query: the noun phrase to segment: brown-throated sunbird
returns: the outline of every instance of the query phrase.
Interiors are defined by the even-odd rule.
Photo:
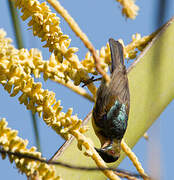
[[[121,149],[121,141],[123,137],[127,127],[127,123],[128,119],[130,102],[129,88],[126,68],[124,64],[123,53],[123,48],[121,44],[113,39],[109,39],[109,42],[111,54],[111,66],[110,70],[111,74],[111,79],[108,85],[103,78],[99,89],[98,87],[96,102],[93,111],[93,115],[92,122],[95,133],[98,137],[101,143],[101,149],[95,148],[104,161],[108,163],[116,161],[119,158]]]

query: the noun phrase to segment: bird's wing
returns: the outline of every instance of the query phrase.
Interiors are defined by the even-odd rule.
[[[103,80],[97,92],[97,98],[95,106],[93,111],[93,115],[96,122],[97,123],[102,125],[102,121],[103,117],[110,109],[115,103],[116,99],[117,100],[122,104],[126,104],[126,110],[128,115],[129,111],[129,106],[130,102],[128,81],[126,69],[124,65],[123,56],[123,48],[121,44],[119,42],[112,39],[109,39],[109,41],[111,52],[112,65],[111,72],[111,80],[109,84],[110,85],[106,85],[105,81]]]

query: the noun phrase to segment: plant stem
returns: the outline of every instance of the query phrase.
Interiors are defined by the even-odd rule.
[[[16,42],[19,49],[23,48],[24,46],[22,38],[21,34],[22,36],[20,25],[18,16],[16,8],[14,6],[14,2],[12,0],[8,0],[10,10],[12,21],[14,28],[16,36],[15,35],[16,39]]]

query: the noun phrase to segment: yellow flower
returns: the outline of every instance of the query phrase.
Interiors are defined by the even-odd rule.
[[[98,56],[99,55],[101,62],[100,60],[100,64],[103,70],[107,72],[108,70],[108,63],[109,65],[111,61],[110,54],[110,50],[108,42],[106,46],[107,47],[102,47],[100,51],[101,52],[97,51]],[[84,60],[81,61],[81,62],[85,68],[86,68],[88,72],[94,75],[97,75],[98,73],[95,68],[95,64],[93,56],[90,55],[90,52],[87,52],[87,53]]]
[[[7,127],[8,123],[6,122],[5,118],[4,118],[0,120],[0,145],[4,150],[12,152],[18,152],[42,159],[41,154],[40,152],[37,152],[35,147],[30,147],[32,148],[28,149],[27,148],[28,141],[21,138],[17,136],[18,132],[17,131]],[[20,171],[21,173],[25,173],[27,177],[37,174],[37,177],[40,179],[57,180],[61,180],[61,178],[60,177],[55,175],[55,167],[51,165],[47,165],[47,164],[32,160],[23,158],[22,159],[17,157],[13,155],[9,155],[9,159],[11,163],[15,162],[16,166]],[[2,156],[3,160],[4,159],[6,155],[4,153]]]
[[[135,6],[134,0],[116,0],[123,6],[122,13],[123,15],[127,15],[125,16],[132,19],[135,19],[136,15],[137,16],[139,8],[136,4]]]
[[[28,24],[28,25],[32,27],[33,33],[36,36],[40,37],[42,41],[46,41],[46,43],[43,47],[48,47],[50,52],[54,52],[55,58],[57,60],[60,62],[63,62],[63,56],[69,63],[65,62],[68,66],[66,70],[64,70],[64,75],[62,76],[66,76],[65,79],[67,81],[67,76],[68,74],[69,78],[73,80],[75,85],[79,85],[82,82],[89,79],[88,73],[87,69],[83,66],[79,60],[78,56],[73,53],[78,52],[78,48],[73,47],[69,49],[70,41],[71,41],[68,36],[63,34],[60,27],[59,28],[60,21],[56,14],[51,12],[51,11],[45,2],[40,4],[39,1],[35,0],[15,0],[15,4],[22,12],[23,13],[22,18],[24,20],[28,19],[29,17],[33,17],[32,18]],[[87,87],[89,88],[94,97],[95,96],[96,90],[95,86],[91,84],[91,85]],[[38,74],[37,69],[35,73],[36,74]],[[78,71],[80,71],[80,77]],[[60,77],[63,74],[59,74]],[[47,76],[44,77],[47,78]]]
[[[11,46],[9,39],[2,37],[6,34],[1,30],[0,31],[0,38],[0,54],[1,54],[0,59],[0,82],[4,87],[4,89],[12,96],[16,96],[19,92],[23,92],[19,98],[20,103],[23,104],[30,110],[34,113],[38,112],[39,116],[42,116],[47,125],[51,126],[56,132],[66,139],[70,138],[70,132],[77,129],[81,132],[85,132],[86,128],[80,127],[82,120],[75,115],[71,117],[72,109],[68,109],[67,113],[61,112],[62,108],[60,105],[60,101],[56,101],[55,97],[55,93],[51,91],[45,90],[42,88],[42,84],[39,82],[35,83],[33,78],[31,76],[31,72],[38,68],[37,73],[40,71],[44,71],[44,67],[48,68],[47,70],[49,77],[49,71],[48,69],[53,68],[54,64],[53,58],[46,66],[43,62],[40,52],[32,50],[28,51],[24,49],[18,50]],[[66,68],[66,64],[57,64],[58,68]],[[58,79],[61,76],[54,74]],[[64,79],[64,74],[62,73]]]
[[[133,58],[135,58],[138,51],[137,52],[136,48],[140,51],[142,51],[146,46],[154,37],[158,32],[157,30],[156,32],[152,33],[152,34],[147,36],[141,37],[141,35],[137,33],[132,35],[132,42],[130,43],[126,46],[124,46],[124,54],[125,58],[135,59]]]
[[[46,41],[46,43],[43,47],[48,47],[50,52],[54,52],[55,55],[58,61],[62,62],[63,61],[63,57],[64,55],[73,53],[77,51],[78,50],[77,48],[73,48],[67,49],[69,47],[70,41],[69,37],[67,35],[63,35],[63,34],[60,27],[59,28],[60,20],[56,15],[55,13],[52,13],[48,6],[47,7],[46,2],[40,4],[39,1],[35,0],[15,0],[15,4],[22,12],[23,13],[22,18],[24,20],[28,19],[29,17],[33,17],[32,18],[28,24],[28,25],[32,27],[33,31],[33,35],[41,38],[41,41]]]

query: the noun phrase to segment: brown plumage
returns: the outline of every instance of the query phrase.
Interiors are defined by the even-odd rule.
[[[129,114],[130,98],[129,92],[129,88],[127,74],[126,68],[124,64],[123,57],[123,48],[121,44],[113,39],[109,39],[112,61],[111,70],[111,80],[108,86],[103,79],[100,86],[98,89],[97,94],[97,98],[93,113],[94,118],[99,126],[100,127],[102,123],[101,121],[100,121],[103,115],[107,113],[114,104],[117,99],[121,104],[125,104],[126,105],[126,109],[127,115]]]
[[[111,56],[112,62],[110,72],[111,70],[111,82],[107,85],[103,79],[99,88],[97,92],[97,97],[94,109],[93,110],[93,125],[96,135],[100,138],[102,148],[108,147],[112,149],[113,140],[117,140],[114,146],[117,156],[119,156],[120,150],[120,143],[126,130],[128,117],[129,113],[130,99],[128,81],[126,68],[124,64],[123,55],[123,48],[121,44],[113,39],[109,39],[110,48],[111,52]],[[103,154],[101,148],[99,152]]]

